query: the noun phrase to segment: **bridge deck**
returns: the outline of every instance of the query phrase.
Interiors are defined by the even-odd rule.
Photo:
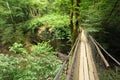
[[[81,36],[80,52],[79,55],[80,53],[80,58],[79,73],[79,80],[99,80],[97,72],[94,61],[93,60],[92,53],[91,52],[90,45],[89,45],[87,37],[85,32],[83,29]]]
[[[71,65],[73,65],[72,68],[71,72],[68,73],[71,73],[67,75],[71,75],[67,77],[67,80],[99,80],[97,71],[95,65],[92,55],[91,49],[89,44],[88,41],[86,32],[83,30],[82,29],[81,38],[80,36],[81,41],[79,43],[77,47],[77,51],[73,53],[75,54],[73,55],[74,59],[75,59],[73,63],[75,63]]]

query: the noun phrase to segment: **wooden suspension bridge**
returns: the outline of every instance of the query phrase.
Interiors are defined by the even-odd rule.
[[[66,76],[65,80],[100,80],[99,77],[100,74],[99,73],[97,68],[100,66],[95,65],[100,63],[97,62],[96,62],[99,57],[101,61],[100,65],[104,65],[106,67],[104,68],[109,68],[110,66],[108,62],[102,53],[101,50],[102,49],[107,55],[108,56],[115,62],[120,66],[120,63],[107,52],[97,41],[84,30],[81,30],[81,33],[79,34],[77,39],[76,40],[76,41],[73,46],[68,56],[68,60],[65,60],[63,64],[60,68],[54,79],[55,80],[62,80],[59,78],[63,76],[61,74],[66,64],[68,64],[68,67]]]

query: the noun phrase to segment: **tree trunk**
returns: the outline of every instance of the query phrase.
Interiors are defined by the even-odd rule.
[[[80,4],[80,0],[76,0],[76,4],[75,13],[75,21],[73,29],[72,40],[73,42],[71,43],[74,43],[78,35],[79,31],[79,16],[80,18],[79,9],[80,5],[78,4]]]
[[[70,25],[71,34],[72,36],[73,30],[73,0],[71,0],[71,3],[70,8],[71,6],[70,13],[70,24],[69,27]]]

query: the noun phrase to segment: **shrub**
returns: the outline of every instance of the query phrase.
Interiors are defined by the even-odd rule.
[[[23,44],[19,43],[15,43],[10,47],[8,48],[10,48],[9,51],[11,51],[15,53],[26,54],[27,53],[25,49],[23,48]]]
[[[10,56],[2,54],[0,54],[0,80],[9,80],[7,79],[12,80],[47,80],[47,78],[51,77],[53,78],[57,72],[60,66],[61,61],[60,61],[55,58],[57,57],[51,54],[47,55],[49,56],[43,57],[35,56],[35,55],[33,56],[29,55],[22,57],[18,57]]]
[[[33,50],[33,54],[44,54],[45,55],[51,52],[52,52],[53,48],[47,43],[49,42],[41,42],[43,43],[38,43],[38,44],[33,46],[32,48]]]

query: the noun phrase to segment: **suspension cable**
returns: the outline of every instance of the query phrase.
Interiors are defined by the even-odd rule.
[[[120,66],[120,62],[118,61],[111,55],[98,43],[92,36],[89,36],[93,38],[96,43],[107,55],[115,62]]]

